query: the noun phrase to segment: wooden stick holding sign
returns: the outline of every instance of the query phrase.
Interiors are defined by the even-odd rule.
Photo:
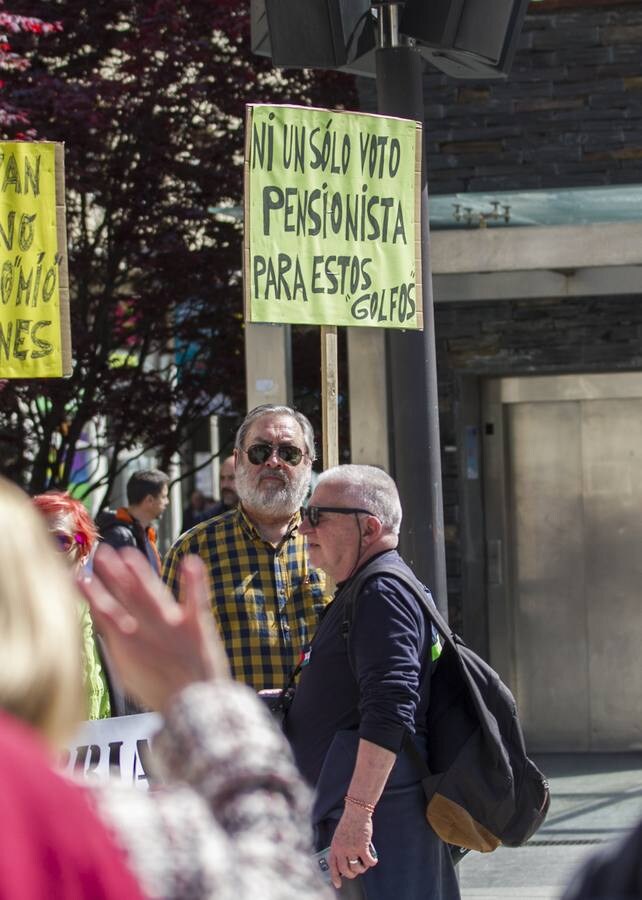
[[[245,319],[249,322],[321,325],[323,440],[324,468],[338,463],[338,416],[337,325],[416,329],[423,328],[421,297],[421,234],[419,212],[421,157],[421,124],[410,120],[364,114],[286,106],[249,105],[246,118],[244,282]]]
[[[338,356],[337,347],[338,339],[336,326],[321,326],[321,387],[322,411],[323,468],[327,469],[339,464],[338,402]]]
[[[72,356],[70,310],[70,299],[67,248],[65,181],[64,144],[56,142],[55,147],[56,207],[56,228],[59,259],[60,334],[61,342],[62,375],[70,375],[72,371]]]

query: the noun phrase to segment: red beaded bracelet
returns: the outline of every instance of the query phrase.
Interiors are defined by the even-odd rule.
[[[344,801],[349,802],[359,807],[367,810],[372,814],[375,810],[375,805],[366,802],[350,796],[349,794],[344,797]]]

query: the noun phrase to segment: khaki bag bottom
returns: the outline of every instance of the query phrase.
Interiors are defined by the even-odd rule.
[[[426,819],[436,833],[444,842],[457,846],[481,852],[490,852],[495,850],[502,842],[487,829],[475,820],[464,808],[440,794],[435,793],[426,808]]]

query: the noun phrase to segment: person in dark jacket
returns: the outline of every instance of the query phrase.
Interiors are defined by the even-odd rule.
[[[136,471],[130,478],[127,484],[127,492],[128,506],[100,512],[96,519],[101,538],[104,542],[117,549],[129,546],[138,548],[147,558],[156,573],[160,575],[161,561],[156,542],[156,532],[151,523],[161,517],[169,503],[168,486],[169,478],[163,471],[153,469]]]
[[[425,725],[430,679],[441,650],[440,639],[427,620],[419,599],[394,575],[394,569],[407,568],[396,551],[402,511],[395,483],[384,471],[370,466],[350,465],[329,469],[319,477],[299,530],[306,538],[310,563],[328,573],[338,588],[302,661],[302,668],[284,727],[301,772],[317,792],[313,816],[319,852],[329,847],[327,858],[335,889],[371,900],[459,900],[460,895],[449,850],[425,820],[426,802],[420,776],[403,744],[412,739],[418,749],[427,747]],[[365,575],[373,562],[389,562],[391,574],[376,572],[364,582],[355,599],[349,633],[345,633],[345,604],[353,577]]]

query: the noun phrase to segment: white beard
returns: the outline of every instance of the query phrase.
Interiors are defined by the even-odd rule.
[[[291,478],[275,469],[270,471],[270,476],[274,477],[280,474],[283,480],[279,484],[265,483],[253,483],[248,476],[246,466],[250,463],[237,466],[236,473],[236,488],[240,501],[245,505],[271,516],[281,516],[289,518],[300,508],[308,492],[310,480],[310,471],[306,466],[302,465],[292,473]]]

